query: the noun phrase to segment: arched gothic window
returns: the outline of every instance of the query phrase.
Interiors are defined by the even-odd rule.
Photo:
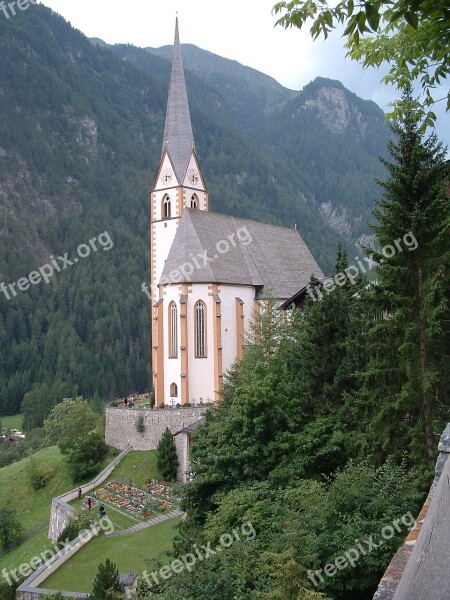
[[[195,355],[197,358],[206,357],[206,306],[202,301],[198,301],[195,306]]]
[[[199,205],[199,203],[198,198],[196,194],[193,194],[191,198],[191,208],[196,209],[198,209]]]
[[[169,195],[165,195],[163,199],[162,206],[162,216],[164,219],[172,217],[171,216],[171,203]]]
[[[178,395],[178,388],[176,383],[172,383],[170,387],[170,396],[173,397],[177,397]]]
[[[169,306],[169,358],[178,358],[178,311],[177,306],[175,302],[171,302]]]

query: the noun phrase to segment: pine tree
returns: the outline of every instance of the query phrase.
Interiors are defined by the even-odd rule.
[[[311,292],[304,318],[302,344],[300,350],[302,354],[302,379],[300,387],[301,396],[307,400],[312,412],[324,414],[342,404],[342,392],[348,391],[355,385],[354,376],[355,342],[359,339],[360,325],[356,316],[358,310],[360,290],[365,281],[361,276],[355,276],[351,282],[344,272],[348,266],[347,254],[340,243],[337,252],[334,272],[335,280],[326,282],[323,286],[311,286]],[[338,285],[334,281],[339,281],[343,285]],[[311,302],[311,296],[316,300]],[[342,274],[342,278],[335,277]],[[361,354],[357,351],[359,359]]]
[[[157,468],[162,478],[168,481],[172,481],[176,479],[177,470],[179,463],[175,443],[172,435],[169,429],[166,428],[157,447]]]
[[[365,384],[361,401],[368,409],[367,417],[372,431],[372,440],[382,454],[406,450],[433,461],[436,443],[436,434],[442,430],[449,415],[448,404],[448,351],[449,345],[448,324],[450,319],[448,303],[450,247],[448,241],[450,206],[446,191],[448,183],[448,167],[445,163],[445,152],[434,134],[425,139],[415,115],[411,114],[393,128],[399,139],[389,145],[392,162],[383,161],[389,172],[387,181],[380,183],[384,191],[374,213],[378,223],[372,226],[379,249],[366,251],[378,264],[375,284],[372,289],[373,306],[378,310],[381,318],[373,324],[369,337],[370,363],[364,376]]]
[[[106,558],[105,563],[98,566],[98,570],[93,585],[93,594],[90,596],[91,600],[111,600],[117,595],[114,593],[122,593],[123,591],[122,587],[119,582],[119,574],[116,565],[108,558]]]

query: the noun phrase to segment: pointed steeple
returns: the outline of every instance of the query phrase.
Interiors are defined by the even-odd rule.
[[[173,50],[171,79],[168,99],[162,153],[166,149],[174,167],[175,173],[179,183],[182,183],[194,144],[193,134],[190,115],[182,60],[177,17],[176,21],[175,38]]]

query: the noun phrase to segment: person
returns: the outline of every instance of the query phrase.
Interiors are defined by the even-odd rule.
[[[78,498],[80,501],[82,494],[82,489],[83,488],[79,487],[78,492]]]
[[[99,508],[99,518],[102,519],[105,515],[105,509],[102,503]]]
[[[88,509],[91,510],[92,504],[92,498],[90,497],[88,497],[87,501],[88,505]]]

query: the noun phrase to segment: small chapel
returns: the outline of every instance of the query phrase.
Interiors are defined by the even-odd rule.
[[[296,229],[290,229],[210,212],[207,186],[196,154],[183,67],[177,18],[172,60],[172,68],[160,164],[150,196],[150,239],[152,307],[152,363],[155,406],[196,405],[217,401],[220,396],[224,375],[234,362],[243,356],[246,338],[252,319],[264,304],[264,298],[271,297],[283,304],[308,285],[311,276],[322,277],[322,271]]]

